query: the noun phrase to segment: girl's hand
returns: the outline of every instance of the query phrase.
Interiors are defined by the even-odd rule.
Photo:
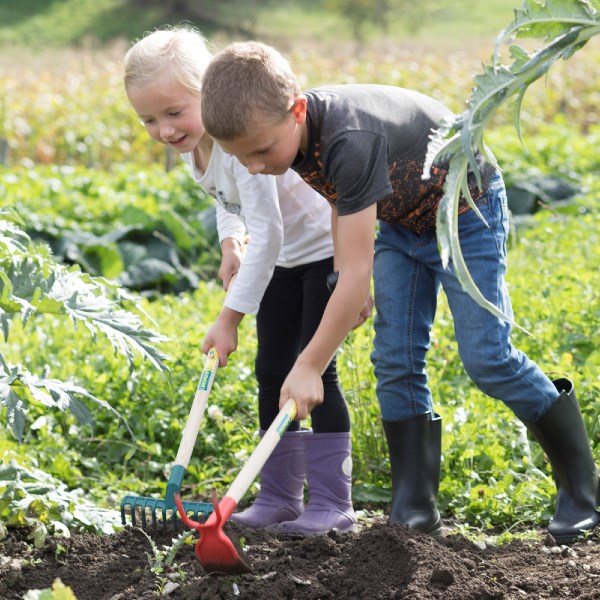
[[[218,274],[219,278],[223,281],[223,286],[226,291],[229,289],[232,279],[238,272],[245,256],[249,238],[247,236],[241,245],[235,238],[226,238],[221,242],[222,258]]]
[[[238,341],[238,326],[244,315],[227,308],[223,308],[218,318],[208,331],[201,348],[203,353],[207,354],[210,348],[214,346],[219,356],[219,366],[223,367],[227,365],[228,356],[237,349]]]

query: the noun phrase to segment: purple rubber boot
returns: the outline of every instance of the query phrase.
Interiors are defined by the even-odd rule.
[[[312,430],[305,429],[298,431],[285,433],[262,468],[260,476],[260,490],[252,506],[243,512],[231,514],[230,520],[251,528],[270,528],[284,521],[292,520],[301,515],[304,509],[304,484],[306,471],[304,455],[304,440],[312,436]],[[261,430],[261,439],[265,432]]]
[[[325,534],[332,530],[342,533],[358,530],[351,497],[352,478],[351,433],[339,433],[320,433],[305,437],[305,452],[309,500],[304,513],[294,520],[289,520],[280,524],[276,529],[277,533],[285,534],[314,535]]]

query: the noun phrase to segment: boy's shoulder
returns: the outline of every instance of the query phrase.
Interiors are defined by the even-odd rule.
[[[351,120],[354,118],[367,120],[372,119],[387,121],[401,115],[412,118],[430,117],[436,119],[450,113],[449,109],[433,98],[417,91],[402,87],[379,84],[340,84],[316,87],[305,92],[308,114],[313,116],[319,121],[333,119],[337,120],[339,114]]]
[[[438,100],[417,91],[395,86],[376,84],[342,84],[316,87],[306,92],[307,104],[307,111],[309,126],[318,131],[327,139],[329,135],[336,136],[343,132],[357,134],[374,133],[385,136],[396,135],[400,132],[421,135],[423,128],[429,132],[430,128],[439,124],[440,120],[452,112]]]
[[[398,102],[405,100],[417,101],[419,99],[424,101],[429,98],[417,91],[402,87],[382,84],[364,83],[359,83],[355,84],[336,84],[319,86],[308,90],[305,94],[309,97],[317,99],[326,99],[343,101],[353,99],[374,102],[391,100]]]

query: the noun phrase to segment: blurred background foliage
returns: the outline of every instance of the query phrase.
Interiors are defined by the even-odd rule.
[[[295,43],[299,41],[334,44],[351,40],[362,43],[381,43],[383,35],[392,39],[436,36],[443,31],[444,38],[495,35],[500,25],[510,21],[515,4],[510,0],[489,0],[485,3],[474,3],[467,0],[422,0],[416,3],[411,0],[305,0],[301,3],[289,0],[4,0],[0,5],[0,44],[42,48],[87,43],[106,43],[120,37],[131,39],[138,37],[145,31],[169,22],[188,20],[195,23],[208,37],[224,35],[231,37],[258,37],[278,43]]]

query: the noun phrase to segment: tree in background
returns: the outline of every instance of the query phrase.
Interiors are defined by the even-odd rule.
[[[416,3],[411,0],[326,0],[326,6],[338,12],[351,23],[354,40],[361,45],[365,39],[365,27],[370,24],[381,30],[385,34],[389,33],[389,26],[390,18],[394,17],[405,25],[406,29],[414,32],[421,28],[426,21],[434,14],[440,14],[435,5],[435,0],[422,0]]]
[[[173,22],[180,20],[197,20],[201,23],[208,24],[214,29],[222,29],[233,34],[243,34],[252,36],[255,28],[258,13],[260,8],[269,3],[268,0],[168,0],[125,0],[130,4],[138,8],[148,8],[152,6],[157,6],[166,14],[170,16]]]

